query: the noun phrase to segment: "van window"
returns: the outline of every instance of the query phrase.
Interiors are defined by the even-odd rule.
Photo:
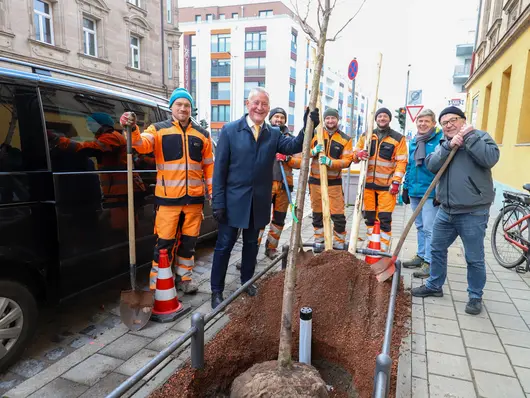
[[[44,141],[44,132],[41,119],[39,103],[36,88],[1,83],[0,88],[0,172],[43,171],[47,169],[47,162]]]
[[[119,119],[123,112],[132,111],[136,113],[139,127],[143,130],[156,121],[156,108],[130,102],[88,93],[44,88],[41,93],[51,160],[53,172],[62,172],[104,170],[124,170],[126,163],[125,157],[126,145]]]

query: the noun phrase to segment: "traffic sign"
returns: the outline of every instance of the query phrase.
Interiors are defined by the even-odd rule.
[[[406,107],[409,115],[413,123],[416,119],[419,113],[420,113],[424,106],[422,105],[407,105]]]
[[[354,80],[356,78],[358,71],[358,63],[356,59],[355,59],[351,61],[348,68],[348,76],[350,80]]]
[[[409,99],[408,103],[411,105],[417,105],[421,104],[422,100],[422,90],[413,90],[409,92]]]

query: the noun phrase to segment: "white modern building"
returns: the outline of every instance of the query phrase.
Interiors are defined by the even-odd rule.
[[[271,107],[282,107],[287,111],[289,128],[296,133],[302,128],[304,109],[309,100],[313,69],[313,55],[314,45],[298,24],[291,10],[280,1],[217,6],[179,8],[182,53],[180,63],[182,82],[196,100],[198,111],[197,118],[207,120],[214,137],[225,123],[240,118],[245,112],[245,101],[250,90],[257,86],[265,86],[271,95]],[[329,106],[339,109],[344,132],[350,130],[350,112],[347,99],[351,96],[351,82],[345,77],[324,68],[321,81],[322,103],[324,109]]]

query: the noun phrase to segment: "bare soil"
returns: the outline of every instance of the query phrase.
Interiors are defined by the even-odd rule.
[[[353,386],[343,383],[336,384],[329,397],[352,397],[371,398],[376,357],[382,348],[391,283],[379,283],[372,274],[368,265],[347,252],[328,251],[312,259],[307,263],[298,267],[296,294],[293,317],[294,324],[293,359],[298,359],[299,308],[306,306],[313,308],[313,337],[312,358],[317,366],[319,360],[325,361],[327,368],[334,365],[353,377]],[[278,352],[284,273],[278,272],[260,282],[258,296],[251,298],[245,296],[238,299],[230,309],[230,321],[205,348],[205,369],[193,370],[188,363],[153,394],[152,398],[173,397],[200,398],[228,396],[232,382],[239,375],[257,363],[276,360]],[[398,352],[401,340],[406,332],[404,325],[411,312],[408,301],[401,284],[396,304],[391,355],[394,360],[391,384],[391,396],[395,395]],[[338,376],[332,372],[326,378],[326,371],[321,372],[326,382]],[[353,387],[356,395],[352,395]]]

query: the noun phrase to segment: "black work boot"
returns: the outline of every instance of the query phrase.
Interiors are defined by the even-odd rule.
[[[431,297],[429,296],[436,297],[443,297],[443,291],[441,290],[438,291],[429,289],[426,285],[424,285],[411,289],[411,292],[412,296],[417,297]]]
[[[324,248],[324,243],[313,243],[313,252],[316,254],[323,252]]]
[[[212,292],[211,301],[211,305],[212,309],[214,309],[220,305],[223,301],[223,296],[222,292]]]
[[[466,306],[465,311],[467,314],[476,315],[480,314],[482,311],[482,299],[478,298],[470,298]]]
[[[418,255],[415,255],[411,260],[403,262],[402,264],[404,268],[416,268],[421,266],[424,261],[424,259]]]

